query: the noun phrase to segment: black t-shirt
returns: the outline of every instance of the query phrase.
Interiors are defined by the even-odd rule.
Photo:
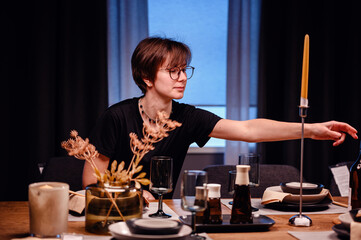
[[[147,174],[146,178],[149,178],[150,166],[150,160],[152,156],[171,156],[173,159],[173,180],[174,188],[190,144],[196,142],[199,147],[203,147],[209,139],[208,135],[211,133],[215,125],[221,118],[214,114],[187,104],[183,104],[173,101],[172,104],[172,112],[169,119],[182,123],[181,127],[169,132],[169,136],[154,144],[155,149],[147,153],[141,161],[139,165],[143,165],[143,169]],[[127,168],[134,154],[130,151],[130,140],[129,133],[134,132],[140,140],[143,136],[142,130],[143,128],[143,121],[138,108],[138,102],[139,98],[132,98],[120,102],[110,107],[105,111],[97,122],[90,137],[90,141],[96,148],[98,152],[110,158],[110,165],[115,159],[119,163],[124,160]]]

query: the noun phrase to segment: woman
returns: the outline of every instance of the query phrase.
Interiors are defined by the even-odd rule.
[[[238,121],[223,119],[207,111],[185,104],[180,104],[172,99],[182,99],[188,79],[192,77],[194,68],[189,65],[191,58],[190,49],[185,44],[168,39],[160,38],[146,38],[139,43],[132,56],[132,70],[134,81],[142,91],[144,95],[140,97],[122,101],[108,108],[98,121],[90,138],[90,142],[95,145],[100,154],[95,161],[100,171],[105,171],[108,167],[110,160],[125,161],[128,165],[133,155],[129,146],[129,133],[134,131],[141,139],[143,123],[152,125],[157,116],[157,111],[164,111],[170,119],[182,123],[181,127],[169,132],[169,136],[154,145],[155,149],[151,151],[142,159],[141,163],[149,178],[149,162],[151,157],[155,155],[165,155],[173,157],[174,163],[174,171],[173,182],[176,183],[185,157],[190,144],[195,142],[202,148],[211,137],[231,140],[252,142],[275,141],[297,139],[301,137],[301,128],[300,123],[292,123],[282,122],[265,119],[257,119],[245,121]],[[346,123],[331,121],[322,123],[305,124],[305,137],[320,140],[334,140],[333,146],[341,144],[344,140],[347,133],[357,140],[357,130]],[[83,186],[96,182],[92,169],[86,161],[83,173]],[[151,194],[145,191],[145,197],[153,198]]]

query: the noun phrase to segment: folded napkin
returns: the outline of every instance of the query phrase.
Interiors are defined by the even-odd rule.
[[[76,193],[79,193],[77,194],[71,194],[69,198],[69,210],[73,211],[77,213],[81,214],[85,208],[85,194],[84,196],[85,191],[83,190]]]
[[[265,205],[266,204],[277,202],[284,202],[295,203],[300,200],[299,199],[299,195],[294,195],[290,193],[287,193],[283,192],[280,186],[271,186],[273,187],[268,187],[264,192],[262,198],[261,204]],[[324,198],[328,196],[332,199],[332,197],[327,189],[323,189],[319,194],[307,195],[303,195],[303,198],[304,202],[319,202],[323,200]]]
[[[267,204],[275,202],[282,202],[285,197],[291,195],[290,193],[286,193],[272,190],[273,189],[267,188],[264,192],[262,197],[261,204]]]

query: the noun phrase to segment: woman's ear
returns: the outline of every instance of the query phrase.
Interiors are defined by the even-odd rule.
[[[150,80],[146,79],[144,79],[145,84],[149,87],[152,87],[153,85],[153,84]]]

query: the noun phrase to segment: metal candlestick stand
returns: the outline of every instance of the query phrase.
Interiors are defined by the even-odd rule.
[[[300,170],[300,190],[299,197],[300,195],[299,210],[299,214],[293,216],[289,219],[289,223],[292,225],[297,226],[311,226],[312,222],[312,220],[307,216],[302,214],[302,203],[303,177],[303,168],[304,138],[304,127],[305,119],[307,116],[307,112],[308,106],[299,106],[299,116],[301,117],[302,123],[301,147],[301,151]]]

